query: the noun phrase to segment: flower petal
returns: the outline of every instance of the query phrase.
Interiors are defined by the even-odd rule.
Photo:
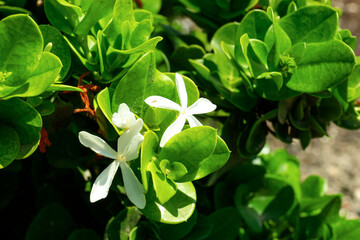
[[[181,131],[185,123],[186,119],[185,115],[181,114],[180,114],[176,120],[166,129],[161,139],[160,143],[160,147],[163,147],[168,140],[175,135]]]
[[[139,134],[139,133],[142,128],[143,124],[143,120],[139,118],[140,119],[137,119],[133,125],[118,138],[118,146],[117,150],[119,154],[126,155],[129,149],[133,143],[132,142],[134,137]]]
[[[198,126],[202,126],[202,124],[192,115],[188,115],[187,118],[188,123],[189,121],[190,128]]]
[[[176,86],[178,94],[180,100],[181,106],[183,109],[187,108],[188,100],[188,98],[185,85],[183,78],[180,74],[176,73],[175,78]]]
[[[120,166],[122,173],[124,184],[125,190],[128,197],[131,202],[140,209],[144,208],[146,204],[145,192],[143,187],[135,175],[133,171],[128,165],[126,162],[124,162],[120,164]]]
[[[172,110],[181,111],[181,107],[176,103],[166,98],[159,96],[150,96],[144,100],[148,105],[153,107],[167,109]]]
[[[99,200],[107,197],[111,184],[119,166],[119,162],[117,161],[113,161],[96,179],[92,187],[90,195],[90,202],[95,202]]]
[[[123,113],[121,116],[120,113],[114,113],[112,117],[112,123],[116,126],[123,129],[128,129],[134,123],[136,119],[134,114],[130,112],[126,112],[128,113]]]
[[[123,155],[126,159],[126,161],[130,161],[135,159],[138,157],[139,153],[139,149],[141,145],[144,140],[144,136],[139,133],[138,134],[134,136],[131,140],[131,142],[127,150]]]
[[[119,105],[118,112],[114,113],[112,117],[112,121],[114,125],[120,128],[124,129],[128,128],[134,123],[136,119],[134,114],[130,111],[129,107],[124,103],[123,103]]]
[[[202,114],[211,112],[215,110],[217,106],[214,104],[209,100],[205,98],[199,98],[197,101],[188,108],[187,109],[187,113],[192,115],[195,114]]]
[[[91,149],[95,152],[99,154],[112,159],[116,159],[117,157],[117,152],[110,147],[104,140],[97,136],[96,136],[82,130],[79,134],[79,139],[81,143],[85,146],[90,148]]]

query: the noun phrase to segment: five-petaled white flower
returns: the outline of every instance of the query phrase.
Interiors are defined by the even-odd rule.
[[[82,131],[79,134],[79,139],[82,144],[97,153],[104,156],[115,160],[97,177],[93,185],[90,195],[90,201],[95,202],[107,196],[114,177],[119,166],[121,169],[125,190],[127,195],[131,202],[142,210],[146,204],[144,188],[137,178],[132,170],[126,162],[136,159],[139,154],[139,148],[144,139],[143,135],[139,133],[143,125],[143,119],[137,119],[132,126],[119,137],[118,140],[117,152],[110,147],[103,139],[89,133]]]
[[[180,74],[176,73],[175,81],[178,94],[180,101],[180,105],[170,100],[160,96],[151,96],[145,99],[145,101],[149,106],[177,111],[181,113],[178,117],[165,131],[160,142],[160,147],[163,147],[168,140],[176,134],[181,131],[185,124],[186,120],[189,122],[190,127],[201,126],[203,125],[192,115],[197,114],[202,114],[214,111],[217,107],[207,99],[203,98],[200,98],[194,103],[189,107],[187,107],[188,103],[188,98],[184,81]]]
[[[126,130],[130,128],[135,123],[136,119],[135,115],[131,112],[128,106],[124,103],[123,103],[119,105],[118,112],[115,112],[112,116],[112,123],[117,127]]]

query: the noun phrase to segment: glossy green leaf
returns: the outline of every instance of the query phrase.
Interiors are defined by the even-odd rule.
[[[129,207],[124,209],[115,216],[116,217],[111,218],[106,227],[104,239],[107,240],[121,240],[128,239],[131,231],[138,223],[141,217],[141,213],[139,211],[136,207]]]
[[[305,52],[302,58],[296,61],[297,67],[290,79],[286,84],[286,86],[296,91],[311,93],[323,91],[340,83],[346,79],[352,73],[355,63],[354,54],[350,47],[340,41],[335,40],[321,43],[312,43],[306,44]],[[290,55],[291,57],[291,50]]]
[[[144,101],[148,97],[154,95],[160,95],[167,98],[172,98],[174,89],[174,84],[170,79],[162,78],[161,79],[156,77],[155,62],[155,56],[153,52],[149,52],[142,57],[133,65],[125,76],[121,80],[116,87],[114,94],[112,98],[112,111],[115,112],[118,110],[118,106],[122,103],[126,103],[132,111],[140,117],[143,117],[148,106]]]
[[[49,88],[51,84],[53,84],[57,79],[59,74],[62,67],[61,61],[54,54],[47,52],[43,52],[41,55],[40,61],[37,67],[21,87],[12,92],[9,96],[5,97],[5,99],[12,97],[31,97],[36,96],[41,94]]]
[[[186,168],[183,164],[179,162],[175,162],[171,163],[166,159],[165,159],[160,162],[160,168],[161,170],[166,176],[167,177],[172,180],[175,181],[179,179],[185,175],[188,172]]]
[[[53,103],[49,100],[46,100],[41,103],[41,104],[36,107],[36,109],[40,114],[42,116],[46,116],[51,114],[55,111],[55,107]]]
[[[43,40],[39,28],[32,18],[27,15],[21,14],[17,14],[5,18],[0,21],[0,53],[1,51],[0,60],[0,97],[7,94],[2,94],[4,85],[7,86],[17,86],[23,84],[36,68],[39,62],[43,46]]]
[[[330,40],[334,38],[336,31],[338,27],[338,16],[336,12],[333,8],[325,6],[310,6],[302,8],[280,19],[279,24],[282,28],[287,34],[290,38],[293,44],[300,42],[312,43],[317,42],[322,42]]]
[[[80,7],[70,3],[65,0],[44,0],[44,9],[47,17],[50,23],[59,30],[71,35],[78,24],[82,15],[82,11]]]
[[[42,120],[40,114],[29,104],[17,98],[13,98],[5,101],[0,101],[0,120],[5,123],[10,127],[17,131],[21,143],[20,150],[16,158],[21,159],[25,158],[31,154],[35,151],[40,140],[40,132],[42,125]]]
[[[343,219],[333,224],[332,227],[334,234],[338,240],[345,240],[356,239],[360,237],[360,222],[358,219],[348,220]]]
[[[61,60],[62,66],[61,70],[59,74],[60,75],[59,79],[56,80],[59,81],[63,81],[67,74],[70,68],[71,64],[71,59],[70,50],[66,42],[60,32],[55,28],[49,25],[40,25],[39,27],[41,31],[44,40],[44,44],[45,46],[50,43],[52,44],[50,52],[54,54]]]
[[[280,217],[286,214],[292,206],[294,203],[295,198],[294,193],[294,192],[291,186],[287,186],[283,188],[282,188],[276,195],[274,199],[267,205],[262,215],[263,220],[264,219],[275,219]]]
[[[46,240],[51,239],[58,240],[62,240],[67,238],[75,228],[75,223],[72,217],[69,213],[66,208],[56,203],[53,203],[41,209],[32,221],[26,233],[25,240]]]
[[[272,24],[265,12],[260,10],[255,10],[250,12],[242,19],[236,33],[237,39],[240,39],[241,35],[248,34],[249,38],[252,39],[257,39],[262,41],[265,39],[265,35],[268,29],[271,25]]]
[[[167,159],[170,163],[179,162],[183,164],[189,172],[180,179],[177,180],[177,182],[185,182],[195,180],[199,169],[203,172],[200,176],[205,174],[209,174],[206,164],[202,168],[202,163],[208,159],[214,151],[216,146],[217,140],[216,130],[210,127],[202,126],[187,129],[172,137],[164,146],[161,151],[159,155],[159,160]]]
[[[161,170],[158,165],[155,161],[151,161],[147,166],[147,170],[150,171],[152,178],[153,186],[156,193],[156,196],[161,205],[167,202],[175,195],[177,190],[177,186],[174,182],[167,178],[167,177]]]
[[[142,8],[149,11],[153,13],[158,13],[160,11],[162,4],[162,0],[143,0],[142,3]]]
[[[108,0],[104,1],[98,0],[93,0],[90,7],[89,8],[86,13],[85,16],[77,26],[74,32],[78,35],[83,35],[83,36],[87,35],[90,29],[102,18],[112,13],[113,8],[115,3],[115,0]]]
[[[1,125],[3,126],[0,129],[0,156],[1,154],[0,163],[0,169],[5,167],[9,165],[17,156],[19,154],[20,148],[20,139],[18,133],[12,128],[6,125],[5,126]]]
[[[177,240],[184,239],[184,236],[187,240],[189,238],[186,236],[192,229],[197,222],[198,218],[198,214],[195,210],[194,212],[190,218],[185,222],[178,224],[171,224],[155,223],[155,226],[158,232],[162,239],[168,239]]]
[[[217,135],[217,140],[216,145],[214,151],[211,156],[210,156],[201,162],[198,171],[197,171],[195,179],[198,179],[202,178],[206,176],[210,173],[212,173],[216,171],[226,164],[230,156],[230,151],[224,140],[218,136]]]
[[[149,177],[147,172],[147,168],[148,164],[152,161],[155,156],[156,151],[158,147],[159,141],[158,137],[155,133],[151,131],[147,131],[144,135],[144,140],[142,144],[141,159],[141,170],[142,182],[146,193],[148,191],[148,187]]]
[[[146,195],[146,201],[147,203],[145,209],[141,210],[144,215],[149,219],[160,222],[165,223],[174,224],[183,222],[188,220],[191,216],[195,210],[196,194],[195,188],[191,182],[185,183],[176,183],[178,189],[175,195],[168,201],[164,205],[160,204],[156,198],[156,194],[154,190],[150,184],[148,192]]]
[[[323,178],[319,176],[313,175],[311,175],[307,177],[301,185],[302,196],[305,197],[313,198],[320,197],[324,196],[327,190],[327,181]]]
[[[122,26],[123,22],[128,22],[129,26],[129,30],[131,33],[136,26],[136,23],[134,15],[133,5],[133,1],[129,0],[117,0],[115,3],[113,10],[113,18],[111,22],[106,28],[104,31],[106,37],[110,44],[114,45],[116,40],[120,40],[117,38],[122,37],[122,41],[126,40],[124,36],[124,32],[120,31],[123,30],[118,26]]]

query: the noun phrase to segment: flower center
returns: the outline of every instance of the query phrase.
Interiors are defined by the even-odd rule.
[[[121,154],[119,154],[116,160],[120,162],[126,162],[126,158]]]

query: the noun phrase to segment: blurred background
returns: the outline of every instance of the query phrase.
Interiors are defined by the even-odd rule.
[[[342,193],[344,195],[342,204],[343,210],[343,214],[350,218],[360,218],[360,131],[353,131],[341,129],[335,125],[331,125],[328,129],[328,133],[330,137],[325,137],[318,139],[313,139],[307,149],[303,151],[299,141],[295,141],[291,146],[283,143],[269,135],[268,141],[272,149],[276,149],[282,147],[286,148],[289,152],[297,157],[301,162],[301,166],[302,180],[308,176],[314,174],[320,175],[328,180],[328,194]],[[340,22],[340,26],[345,29],[349,29],[358,40],[358,44],[356,50],[356,55],[360,55],[360,0],[332,0],[333,6],[340,8],[343,12]]]

